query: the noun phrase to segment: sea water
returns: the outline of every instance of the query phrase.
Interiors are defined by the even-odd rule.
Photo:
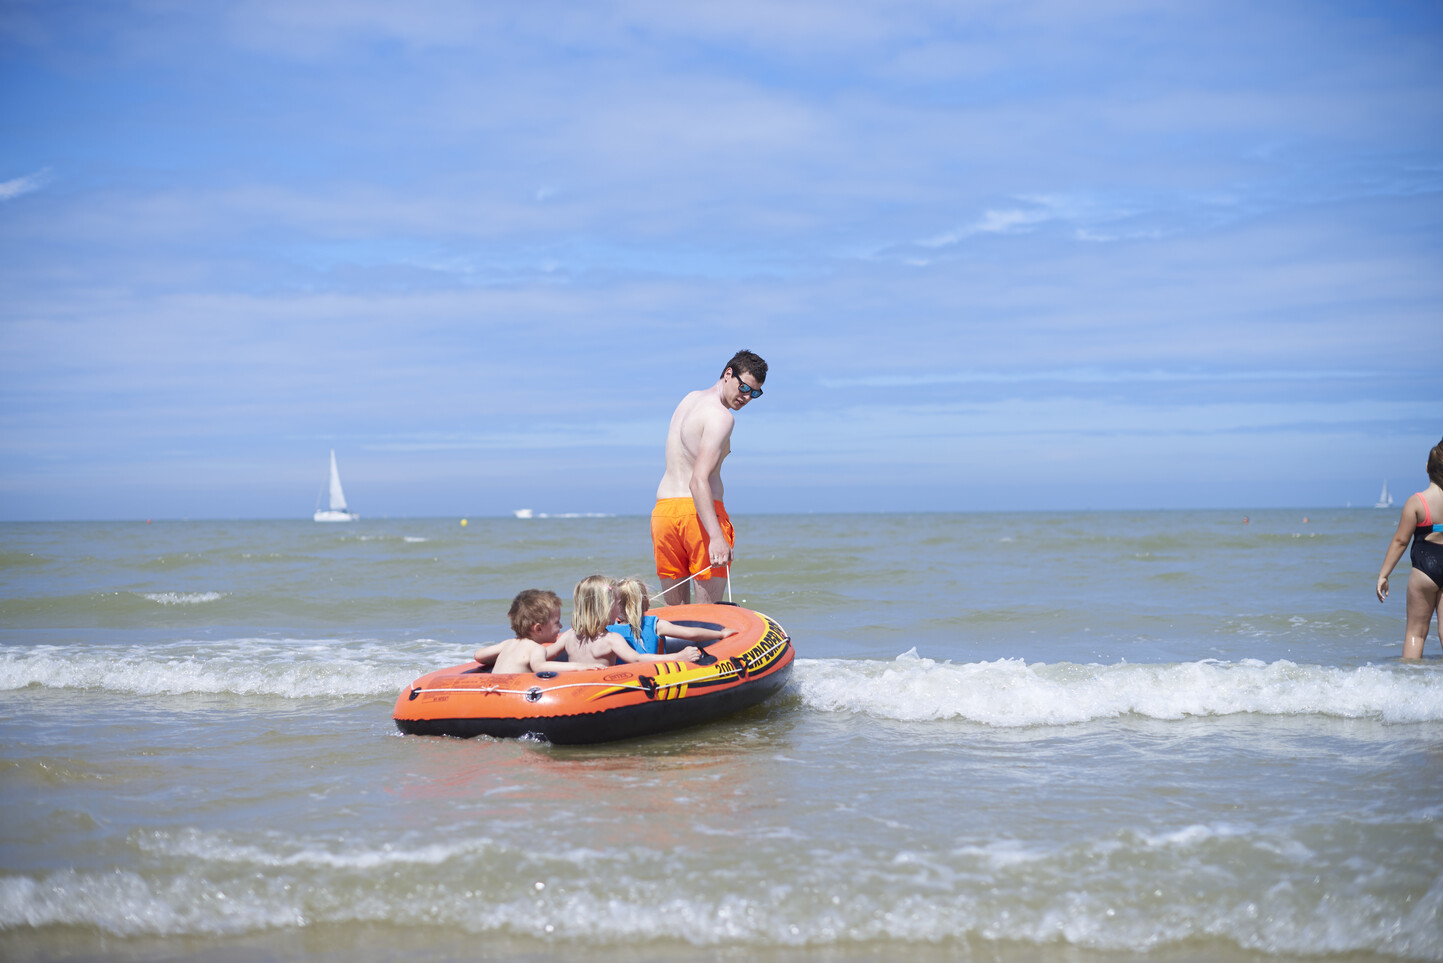
[[[477,644],[506,637],[505,608],[522,587],[569,590],[585,574],[647,575],[650,558],[646,518],[418,519],[323,525],[305,521],[6,524],[0,530],[0,948],[4,959],[623,959],[1302,960],[1443,959],[1443,661],[1435,634],[1421,664],[1400,661],[1406,558],[1386,605],[1373,599],[1373,581],[1397,515],[1365,510],[1161,513],[739,516],[733,599],[780,621],[798,651],[792,683],[768,703],[713,724],[654,738],[592,747],[400,736],[389,716],[397,692],[420,673],[465,660]]]

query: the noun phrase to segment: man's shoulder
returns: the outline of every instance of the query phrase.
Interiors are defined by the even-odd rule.
[[[719,401],[710,389],[702,389],[688,394],[678,406],[677,413],[680,417],[682,423],[689,427],[699,427],[707,429],[728,426],[734,422],[734,413]]]
[[[722,407],[716,399],[714,392],[710,389],[699,389],[690,392],[679,402],[678,409],[689,414],[713,407]]]
[[[704,421],[708,427],[720,425],[730,426],[735,421],[735,413],[727,407],[711,392],[700,392],[704,397],[698,401],[694,409],[699,420]]]

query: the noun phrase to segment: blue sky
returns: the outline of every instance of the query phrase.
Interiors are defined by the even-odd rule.
[[[1443,433],[1443,9],[1435,3],[817,2],[413,3],[246,0],[213,4],[8,0],[0,23],[0,518],[307,517],[335,447],[352,507],[367,516],[650,510],[669,411],[685,391],[710,384],[734,349],[749,346],[772,365],[765,397],[741,413],[727,469],[729,507],[736,512],[1314,506],[1371,503],[1385,477],[1399,493],[1422,487],[1425,452]]]

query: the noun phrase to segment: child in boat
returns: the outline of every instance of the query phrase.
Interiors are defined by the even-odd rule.
[[[555,593],[547,590],[529,589],[521,592],[513,600],[507,615],[515,638],[479,648],[474,655],[474,660],[483,666],[490,665],[492,673],[532,673],[542,671],[565,671],[579,668],[568,663],[548,661],[565,649],[559,638],[561,631],[561,600]]]
[[[607,630],[620,635],[637,651],[646,654],[663,654],[661,638],[668,637],[699,643],[717,641],[735,633],[734,629],[717,630],[674,623],[644,614],[649,610],[650,604],[647,587],[641,579],[626,578],[616,582],[616,593],[621,605],[621,618]]]
[[[584,579],[575,588],[572,627],[560,637],[572,665],[586,667],[624,662],[697,661],[702,653],[696,646],[689,646],[676,654],[645,654],[637,652],[619,635],[608,632],[607,628],[621,617],[621,603],[611,579],[595,574]]]

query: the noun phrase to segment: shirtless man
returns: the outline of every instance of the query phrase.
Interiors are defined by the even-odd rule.
[[[722,501],[721,463],[729,453],[735,412],[760,396],[767,372],[767,362],[744,348],[728,362],[718,381],[711,387],[689,393],[679,404],[671,419],[665,448],[666,470],[657,490],[657,502],[652,515],[652,534],[657,570],[667,604],[685,604],[691,600],[690,579],[694,574],[699,602],[715,602],[721,599],[733,553],[734,533]]]

